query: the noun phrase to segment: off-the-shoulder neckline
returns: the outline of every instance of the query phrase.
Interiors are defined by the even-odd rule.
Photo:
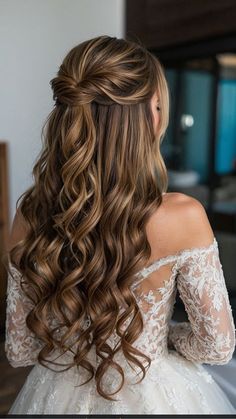
[[[218,245],[216,237],[214,236],[212,243],[209,245],[197,247],[187,248],[181,250],[173,254],[168,255],[164,257],[162,257],[156,260],[146,267],[141,270],[136,274],[137,276],[141,274],[147,275],[148,274],[153,271],[161,265],[163,265],[175,260],[179,260],[184,256],[188,254],[198,253],[205,252],[212,250],[214,248],[218,248]],[[9,266],[12,271],[12,269],[20,273],[20,271],[9,261]]]
[[[146,267],[139,271],[136,275],[144,274],[145,276],[157,268],[161,265],[163,265],[175,260],[179,260],[184,256],[188,254],[198,253],[210,251],[214,248],[218,248],[218,245],[216,237],[214,235],[213,241],[209,245],[196,247],[189,248],[185,248],[173,254],[168,255],[164,257],[162,257],[156,260]]]

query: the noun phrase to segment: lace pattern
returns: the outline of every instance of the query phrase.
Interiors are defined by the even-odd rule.
[[[37,360],[37,356],[42,346],[42,342],[38,339],[35,336],[28,328],[25,321],[27,315],[32,308],[32,304],[25,295],[20,287],[21,273],[12,265],[10,265],[10,274],[8,274],[7,293],[7,297],[6,301],[7,305],[5,331],[5,350],[9,363],[14,367],[27,366],[35,364]]]
[[[141,272],[132,290],[135,295],[144,319],[144,330],[135,343],[136,347],[150,356],[152,360],[157,360],[168,353],[168,346],[173,348],[188,360],[201,363],[218,364],[226,363],[231,359],[235,346],[235,327],[219,255],[217,242],[215,238],[210,246],[200,248],[186,249],[177,253],[158,260]],[[37,362],[37,356],[42,346],[42,342],[33,335],[27,327],[25,321],[26,316],[31,308],[31,304],[21,290],[20,283],[21,273],[10,264],[11,272],[8,276],[7,297],[6,328],[5,350],[8,360],[13,367],[33,365]],[[164,281],[163,286],[151,290],[147,293],[138,292],[140,281],[149,274],[165,265],[172,263],[171,276]],[[173,325],[169,322],[172,316],[177,287],[188,315],[189,322],[184,322]],[[116,342],[116,337],[112,336],[109,342]]]
[[[170,326],[169,331],[169,343],[174,346],[176,350],[189,360],[202,363],[217,364],[223,364],[228,362],[232,357],[235,347],[235,327],[221,263],[219,257],[219,251],[216,239],[214,238],[213,243],[209,246],[201,248],[192,249],[186,249],[178,259],[177,266],[178,271],[177,282],[177,286],[188,316],[189,322],[184,322]]]

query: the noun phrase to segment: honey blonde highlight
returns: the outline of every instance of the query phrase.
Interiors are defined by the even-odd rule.
[[[42,130],[43,146],[33,168],[34,184],[18,198],[17,205],[21,198],[19,209],[27,227],[27,234],[9,253],[9,259],[22,274],[25,282],[24,291],[32,302],[33,307],[26,319],[27,326],[44,345],[38,355],[39,363],[51,369],[45,362],[55,348],[65,351],[71,351],[70,338],[74,337],[78,345],[69,368],[75,365],[85,368],[91,376],[83,385],[95,377],[97,392],[107,400],[117,400],[110,396],[118,393],[124,384],[125,377],[123,369],[114,359],[115,352],[122,351],[128,362],[139,367],[145,377],[146,369],[137,356],[142,357],[150,367],[151,359],[133,346],[144,327],[142,315],[131,289],[136,274],[150,258],[151,250],[146,234],[145,227],[150,217],[162,203],[162,193],[167,190],[167,171],[159,148],[168,125],[169,111],[169,98],[168,89],[161,62],[140,43],[104,35],[83,42],[75,47],[66,55],[56,75],[51,81],[55,105],[48,117]],[[109,394],[102,388],[102,380],[108,368],[115,368],[121,376],[121,384],[114,393]],[[161,108],[158,132],[154,132],[150,101],[154,92],[158,92]],[[55,329],[50,324],[49,317],[56,319],[60,328],[66,327],[66,331],[59,342],[54,336]],[[99,363],[93,366],[86,356],[94,344]],[[106,341],[115,333],[119,338],[119,345],[113,349]],[[129,319],[130,323],[124,332],[122,326]],[[85,330],[83,326],[89,318],[89,325]]]

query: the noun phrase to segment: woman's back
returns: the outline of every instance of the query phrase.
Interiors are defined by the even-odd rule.
[[[231,359],[235,344],[234,325],[223,275],[219,262],[217,241],[212,238],[205,211],[199,202],[183,194],[171,193],[164,196],[163,203],[147,225],[147,233],[152,249],[150,261],[137,275],[137,279],[132,288],[143,317],[145,327],[133,346],[150,357],[152,362],[145,379],[137,386],[132,385],[139,379],[121,352],[117,352],[114,359],[122,365],[126,373],[126,381],[115,402],[104,401],[96,392],[93,379],[88,388],[91,396],[83,396],[85,389],[77,387],[80,401],[72,401],[68,386],[63,395],[70,401],[69,413],[161,413],[188,413],[193,411],[194,403],[198,403],[195,412],[210,413],[219,412],[222,395],[207,394],[208,383],[214,383],[210,375],[201,367],[199,363],[224,364]],[[59,404],[60,393],[59,386],[78,385],[85,381],[86,374],[78,374],[75,367],[58,375],[47,370],[36,362],[36,355],[40,348],[28,337],[28,348],[23,350],[27,342],[27,333],[25,329],[23,319],[19,319],[14,303],[17,297],[24,304],[23,296],[17,293],[15,285],[9,281],[8,302],[8,318],[19,327],[16,332],[9,327],[6,339],[6,350],[9,361],[15,366],[36,364],[30,375],[34,378],[34,386],[46,380],[56,388],[53,394],[55,403],[42,407],[35,402],[30,404],[27,413],[45,412],[65,412],[65,405]],[[188,314],[189,322],[170,324],[175,302],[177,287]],[[106,373],[105,389],[110,393],[116,389],[120,376],[111,370]],[[202,237],[202,247],[199,237],[189,236],[195,228],[192,224],[196,218]],[[17,405],[17,409],[13,406],[11,412],[22,413],[26,411],[26,402]],[[112,348],[120,341],[114,332],[107,341]],[[24,390],[32,398],[32,380],[30,376]],[[99,362],[94,346],[90,353],[90,361]],[[19,274],[13,267],[14,281],[19,283]],[[71,354],[67,353],[59,362],[70,360]],[[187,247],[184,243],[184,237],[191,237]],[[184,402],[186,388],[190,394]],[[58,337],[65,331],[58,329]],[[175,247],[178,239],[182,246]],[[10,295],[14,288],[14,300]],[[175,396],[175,392],[180,392],[181,387],[181,395]],[[158,394],[158,405],[154,402]],[[215,410],[211,410],[210,406],[215,405]],[[198,401],[198,392],[202,394]],[[129,321],[122,326],[128,326]],[[192,366],[189,361],[195,362]],[[202,393],[204,387],[206,394]]]
[[[171,276],[173,263],[167,261],[168,257],[181,253],[182,250],[206,246],[210,245],[213,241],[214,235],[210,225],[204,208],[198,200],[182,193],[163,193],[163,201],[157,210],[149,220],[146,227],[146,231],[151,250],[151,255],[149,260],[146,264],[144,268],[149,266],[159,259],[162,269],[154,270],[148,276],[147,280],[141,282],[143,291],[162,286],[164,280]]]

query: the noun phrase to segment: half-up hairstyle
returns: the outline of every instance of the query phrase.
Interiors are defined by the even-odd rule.
[[[55,104],[42,129],[43,147],[33,168],[34,184],[19,197],[16,204],[22,198],[19,208],[27,228],[27,234],[9,253],[9,261],[22,273],[24,280],[23,290],[34,305],[26,319],[27,326],[44,345],[38,355],[39,363],[51,369],[47,357],[56,349],[73,352],[73,359],[68,367],[77,366],[83,367],[90,373],[90,377],[83,385],[95,377],[97,391],[105,399],[114,400],[111,395],[118,393],[124,384],[124,371],[114,358],[115,353],[121,351],[129,363],[138,366],[143,372],[142,380],[146,374],[145,368],[137,356],[143,357],[150,367],[151,359],[133,346],[143,329],[143,318],[131,289],[138,271],[144,267],[151,254],[151,248],[146,235],[145,227],[150,217],[162,203],[162,193],[167,190],[167,171],[160,152],[160,145],[168,125],[169,111],[169,95],[163,68],[158,59],[147,50],[141,43],[104,35],[82,42],[69,51],[51,82]],[[121,386],[113,393],[109,394],[102,388],[102,380],[108,368],[115,368],[121,376]],[[154,124],[150,101],[154,93],[158,94],[161,106],[158,130],[154,131]],[[56,337],[49,318],[57,320],[57,328],[65,331],[60,340]],[[96,346],[97,363],[93,364],[87,359],[90,348]],[[114,335],[118,337],[118,345],[114,348],[108,344],[108,339]],[[77,345],[74,352],[70,342],[71,338]],[[122,328],[129,318],[128,328]]]

